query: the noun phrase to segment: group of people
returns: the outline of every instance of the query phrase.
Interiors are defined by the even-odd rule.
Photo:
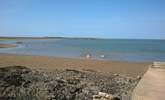
[[[88,59],[92,58],[92,55],[90,54],[86,54],[85,58]],[[100,55],[100,58],[104,58],[106,56],[104,55]]]

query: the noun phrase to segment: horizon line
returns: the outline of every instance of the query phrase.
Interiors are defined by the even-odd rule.
[[[128,39],[132,40],[133,39],[146,40],[165,40],[165,39],[159,38],[110,38],[96,37],[89,37],[83,36],[79,37],[73,36],[0,36],[0,40],[2,38],[6,39],[5,38],[15,39],[13,38],[17,39],[15,38],[26,38],[24,39],[29,38],[36,38],[40,39],[41,38],[46,38],[44,39],[49,38],[50,40],[50,38],[54,39],[52,38],[57,38],[70,39]]]

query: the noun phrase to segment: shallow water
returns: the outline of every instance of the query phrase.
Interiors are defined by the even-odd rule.
[[[18,43],[18,47],[12,48],[6,48],[0,49],[0,53],[12,53],[21,54],[40,55],[56,56],[65,57],[69,57],[76,58],[83,57],[87,54],[91,54],[92,58],[97,59],[110,60],[129,61],[165,61],[165,40],[146,40],[140,39],[142,40],[132,39],[55,39],[35,40],[26,39],[24,40],[6,40],[0,41],[0,43],[10,43],[23,42],[19,44]]]

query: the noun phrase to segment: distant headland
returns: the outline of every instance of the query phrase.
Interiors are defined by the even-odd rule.
[[[49,36],[41,37],[18,37],[12,36],[14,37],[10,36],[12,37],[8,36],[0,36],[0,40],[11,39],[89,39],[89,40],[93,39],[97,39],[99,38],[85,37],[47,37]]]

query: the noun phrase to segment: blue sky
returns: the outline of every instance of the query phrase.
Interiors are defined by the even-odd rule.
[[[89,37],[110,38],[158,38],[165,39],[165,0],[0,0],[0,36],[58,36],[81,37]]]

